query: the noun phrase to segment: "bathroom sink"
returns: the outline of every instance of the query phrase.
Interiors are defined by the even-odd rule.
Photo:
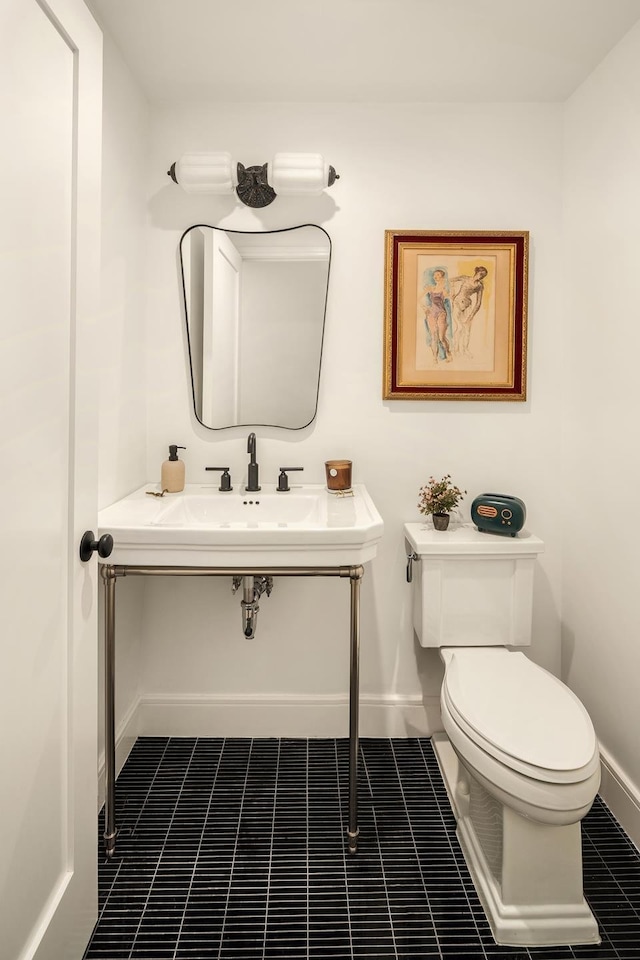
[[[328,492],[324,485],[304,484],[284,493],[277,492],[274,484],[264,484],[259,492],[221,492],[213,485],[187,485],[182,493],[153,497],[147,494],[158,490],[157,485],[148,485],[99,512],[99,535],[110,533],[114,539],[114,548],[108,562],[117,565],[252,567],[304,567],[358,565],[374,558],[383,529],[383,522],[364,485],[354,485],[352,496],[337,496]]]

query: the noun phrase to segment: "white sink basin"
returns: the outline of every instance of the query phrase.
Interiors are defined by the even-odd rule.
[[[355,484],[353,496],[338,497],[329,493],[323,485],[300,485],[286,493],[277,492],[273,484],[265,485],[258,493],[231,492],[223,493],[213,486],[187,485],[183,492],[156,498],[147,494],[158,489],[156,485],[148,485],[101,511],[99,515],[99,536],[108,532],[114,537],[114,548],[108,562],[117,565],[160,566],[274,567],[349,566],[366,562],[374,557],[383,531],[383,522],[364,486]]]

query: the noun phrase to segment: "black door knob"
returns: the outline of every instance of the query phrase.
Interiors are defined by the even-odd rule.
[[[79,552],[80,558],[82,562],[87,562],[91,557],[93,552],[97,551],[100,558],[104,559],[109,557],[112,551],[114,543],[113,538],[110,534],[104,534],[97,542],[93,531],[86,531],[81,540]]]

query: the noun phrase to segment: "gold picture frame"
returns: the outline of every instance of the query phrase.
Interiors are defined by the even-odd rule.
[[[384,399],[427,400],[526,400],[528,247],[530,234],[525,231],[385,231],[385,278]]]

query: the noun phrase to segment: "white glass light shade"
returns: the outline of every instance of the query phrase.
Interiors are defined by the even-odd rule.
[[[329,176],[329,165],[320,153],[277,153],[269,165],[268,176],[268,181],[278,195],[289,196],[319,194],[328,186]]]
[[[231,194],[237,185],[236,165],[228,152],[218,152],[214,153],[184,153],[175,164],[175,178],[177,182],[187,193],[198,194]]]

